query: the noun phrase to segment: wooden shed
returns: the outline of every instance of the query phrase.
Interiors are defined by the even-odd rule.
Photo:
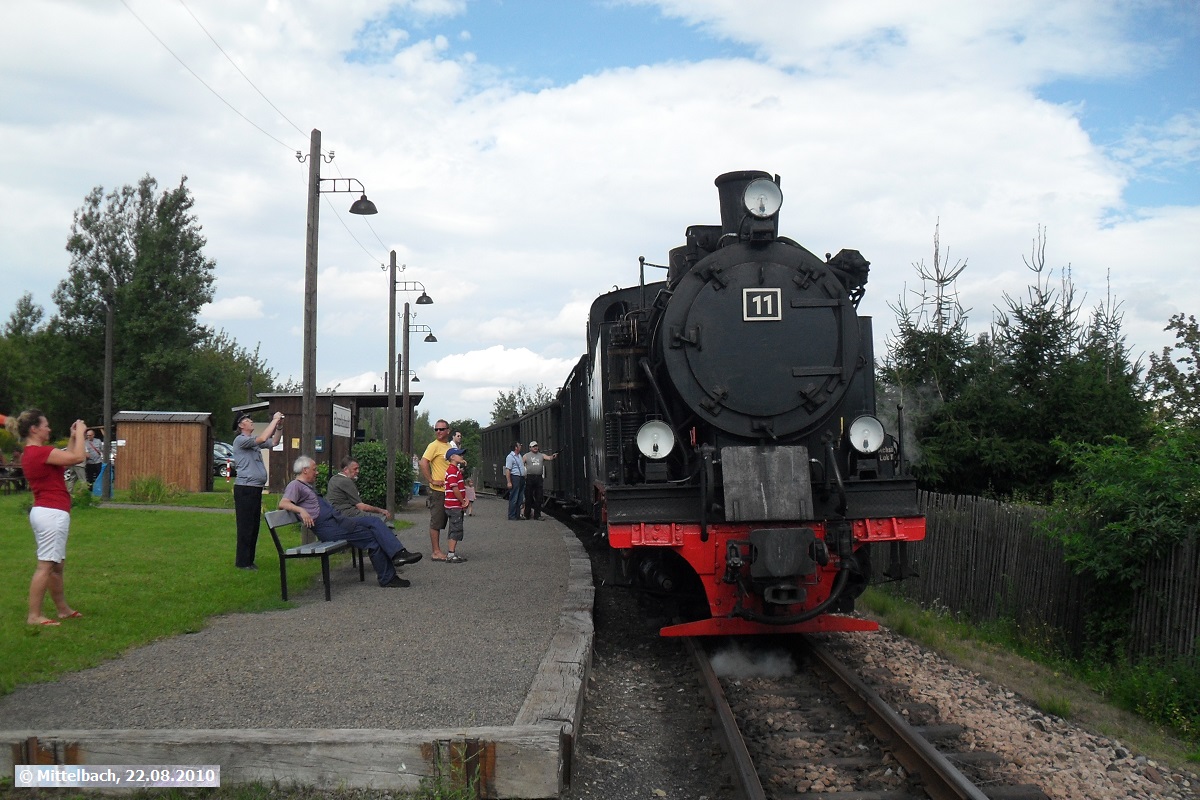
[[[212,453],[214,440],[210,413],[191,412],[123,411],[113,415],[116,432],[117,454],[114,458],[114,489],[128,490],[135,478],[156,477],[185,491],[194,492],[213,491]]]

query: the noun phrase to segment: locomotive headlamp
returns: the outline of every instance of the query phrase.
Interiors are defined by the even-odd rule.
[[[853,421],[849,429],[849,438],[851,446],[858,452],[865,455],[875,454],[884,443],[885,434],[883,425],[876,417],[864,414]]]
[[[653,460],[665,458],[673,448],[675,440],[674,434],[670,426],[659,420],[652,420],[642,425],[636,436],[636,444],[643,456]]]
[[[772,217],[779,211],[783,199],[780,187],[770,179],[760,178],[749,183],[746,187],[743,197],[743,202],[748,212],[756,218],[765,219]]]

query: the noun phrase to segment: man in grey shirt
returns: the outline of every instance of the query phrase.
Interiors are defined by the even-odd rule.
[[[529,451],[522,458],[526,473],[525,484],[525,501],[523,515],[525,519],[531,519],[531,513],[534,520],[541,521],[541,513],[544,502],[544,462],[554,460],[558,454],[544,454],[540,452],[538,442],[532,440],[529,444]]]
[[[232,443],[236,475],[233,491],[237,532],[235,567],[245,570],[256,570],[255,558],[262,513],[262,494],[268,478],[261,451],[277,445],[282,435],[281,425],[285,415],[277,411],[267,426],[257,437],[254,432],[254,422],[248,414],[240,414],[234,428],[239,432]]]
[[[388,521],[393,520],[393,515],[385,509],[365,503],[362,499],[356,484],[360,469],[360,464],[348,455],[341,460],[341,471],[330,478],[327,485],[326,500],[345,517],[350,518],[371,514],[381,515]]]

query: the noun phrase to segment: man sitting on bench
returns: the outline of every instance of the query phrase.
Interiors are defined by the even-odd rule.
[[[345,456],[341,461],[341,471],[329,477],[326,492],[326,498],[332,506],[348,518],[358,518],[366,514],[378,516],[386,522],[393,519],[393,514],[385,509],[368,504],[363,501],[356,484],[360,470],[359,462],[350,456]]]
[[[314,534],[323,541],[345,540],[357,547],[368,550],[380,584],[384,587],[407,587],[411,583],[396,575],[395,566],[414,563],[422,559],[422,554],[408,551],[392,531],[378,518],[366,516],[348,520],[315,491],[314,485],[316,477],[316,462],[308,456],[300,456],[295,460],[293,469],[297,477],[286,488],[279,502],[279,509],[294,512],[305,527],[311,528]]]

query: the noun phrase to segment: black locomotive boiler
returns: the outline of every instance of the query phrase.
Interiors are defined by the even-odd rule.
[[[926,525],[918,510],[916,485],[905,466],[900,433],[888,431],[876,410],[871,319],[857,314],[870,264],[854,249],[822,259],[777,232],[783,196],[778,176],[744,170],[717,177],[721,224],[688,226],[684,245],[671,249],[665,282],[644,283],[638,285],[609,292],[592,303],[587,328],[588,349],[552,403],[485,430],[482,483],[502,488],[504,459],[514,441],[538,440],[543,451],[561,451],[547,469],[547,496],[583,508],[602,524],[612,555],[610,580],[655,592],[703,598],[694,619],[662,629],[663,635],[712,635],[875,629],[874,623],[847,615],[872,576],[870,553],[886,543],[888,578],[904,577],[907,542],[923,539]]]

